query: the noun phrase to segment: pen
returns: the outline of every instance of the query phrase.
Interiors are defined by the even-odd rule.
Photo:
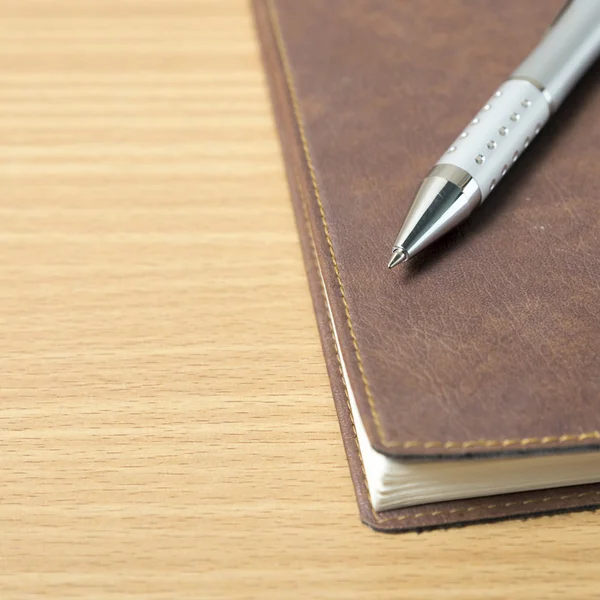
[[[412,257],[469,216],[474,209],[483,202],[557,109],[577,82],[600,54],[600,0],[570,0],[558,15],[537,47],[498,89],[445,152],[422,182],[395,242],[388,268],[392,268]]]

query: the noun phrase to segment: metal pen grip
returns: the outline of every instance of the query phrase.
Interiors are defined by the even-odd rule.
[[[511,79],[525,79],[537,86],[546,95],[553,111],[558,107],[577,82],[600,54],[600,0],[570,0],[555,20],[540,43],[521,65],[511,74]]]

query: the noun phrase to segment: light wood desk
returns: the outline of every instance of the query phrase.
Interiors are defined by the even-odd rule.
[[[0,463],[0,598],[263,598],[394,598],[417,599],[597,598],[600,593],[600,515],[581,514],[415,535],[391,536],[372,532],[359,522],[320,348],[250,14],[243,0],[3,0],[0,6]]]

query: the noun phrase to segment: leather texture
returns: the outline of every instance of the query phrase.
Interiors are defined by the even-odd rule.
[[[405,458],[454,459],[521,453],[573,451],[600,447],[600,208],[598,204],[600,140],[598,64],[592,69],[482,207],[463,225],[404,266],[388,272],[386,265],[391,247],[419,183],[459,131],[537,42],[561,7],[561,2],[534,3],[455,0],[413,3],[390,0],[254,0],[255,14],[316,314],[342,432],[363,521],[379,530],[404,531],[600,506],[600,484],[441,503],[376,513],[370,505],[332,332],[336,331],[362,418],[372,444],[378,451]],[[325,296],[329,299],[333,319],[329,318]]]

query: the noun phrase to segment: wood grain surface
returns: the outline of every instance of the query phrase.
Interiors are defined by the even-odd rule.
[[[400,598],[417,599],[596,598],[600,592],[600,515],[588,513],[397,536],[374,533],[359,522],[314,320],[275,131],[248,5],[240,0],[3,0],[0,6],[0,477],[0,598],[261,598]]]

